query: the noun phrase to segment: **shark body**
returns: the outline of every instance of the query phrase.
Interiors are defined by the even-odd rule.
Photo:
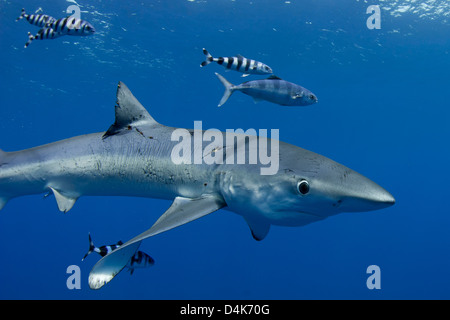
[[[172,150],[178,142],[171,139],[174,128],[165,126],[155,121],[121,81],[118,85],[115,123],[105,132],[84,135],[17,152],[5,152],[0,150],[0,210],[4,207],[8,200],[15,197],[52,191],[55,196],[59,210],[63,212],[69,211],[80,196],[138,196],[173,200],[172,205],[155,223],[152,227],[127,242],[101,259],[93,268],[89,277],[89,284],[92,289],[98,289],[107,283],[125,267],[130,259],[137,251],[142,240],[199,218],[223,208],[241,215],[247,222],[255,239],[262,240],[267,234],[271,225],[302,226],[342,212],[354,212],[375,210],[393,205],[395,201],[391,194],[369,179],[346,167],[319,154],[279,141],[279,171],[273,175],[260,175],[260,164],[175,164],[171,159]]]

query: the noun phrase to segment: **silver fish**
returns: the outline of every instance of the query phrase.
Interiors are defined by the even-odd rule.
[[[255,102],[263,100],[285,106],[306,106],[317,103],[318,101],[317,97],[312,92],[305,88],[296,84],[283,80],[275,76],[270,76],[268,79],[248,81],[236,86],[232,84],[219,74],[215,73],[225,87],[225,92],[218,106],[222,106],[228,99],[234,91],[240,91],[252,97]]]

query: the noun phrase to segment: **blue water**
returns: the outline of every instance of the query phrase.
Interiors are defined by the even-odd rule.
[[[86,133],[105,131],[114,121],[115,90],[119,80],[126,84],[157,121],[170,126],[192,128],[195,120],[202,120],[204,129],[280,129],[280,139],[327,156],[359,172],[380,184],[396,197],[396,205],[380,211],[342,214],[301,228],[272,227],[265,241],[254,241],[244,220],[238,215],[222,210],[189,224],[144,241],[140,249],[155,258],[156,266],[130,274],[123,272],[100,291],[89,290],[87,280],[89,271],[99,258],[92,255],[80,262],[88,247],[88,232],[97,245],[126,241],[149,227],[171,205],[168,200],[110,197],[81,197],[68,214],[59,213],[54,197],[30,196],[12,199],[0,213],[0,299],[409,299],[450,299],[450,233],[449,187],[450,89],[450,4],[446,1],[337,1],[326,0],[256,1],[226,0],[112,1],[0,0],[0,149],[15,151]],[[255,105],[249,97],[236,92],[222,108],[216,108],[224,89],[213,73],[220,72],[233,84],[244,81],[237,72],[226,72],[215,63],[200,69],[203,46],[216,56],[244,55],[267,63],[279,77],[306,87],[318,96],[319,104],[303,108],[290,108],[264,102]],[[16,19],[22,7],[31,13],[40,7],[51,16],[64,17],[67,6],[79,4],[82,18],[92,23],[98,32],[92,37],[63,37],[53,40],[35,41],[24,50],[28,31],[37,32],[38,28]],[[381,29],[368,30],[366,9],[371,3],[381,6]],[[68,290],[66,268],[75,264],[81,269],[81,289]],[[376,264],[381,270],[381,289],[368,290],[366,268]]]

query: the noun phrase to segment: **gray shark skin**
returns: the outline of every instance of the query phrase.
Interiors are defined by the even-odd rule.
[[[174,200],[169,209],[157,220],[153,226],[104,257],[93,268],[89,277],[90,288],[98,289],[107,283],[124,268],[131,257],[136,253],[142,240],[199,218],[223,208],[241,215],[247,222],[255,239],[262,240],[267,234],[271,225],[290,226],[302,226],[342,212],[355,212],[377,210],[393,205],[395,201],[392,195],[374,182],[352,170],[325,157],[307,150],[279,141],[279,171],[273,175],[260,175],[260,164],[175,164],[171,159],[171,151],[178,142],[170,140],[172,133],[176,128],[164,126],[155,121],[121,81],[117,89],[116,121],[106,132],[84,135],[17,152],[5,152],[0,150],[0,210],[10,198],[31,194],[37,194],[52,191],[55,196],[59,210],[63,212],[69,211],[80,196],[134,196]]]

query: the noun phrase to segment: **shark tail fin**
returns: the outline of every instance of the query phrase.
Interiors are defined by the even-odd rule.
[[[4,207],[9,199],[9,197],[5,195],[0,193],[0,210]],[[6,161],[6,157],[7,153],[0,149],[0,170],[3,165],[7,163]]]
[[[16,20],[16,22],[24,18],[25,18],[26,15],[25,10],[23,7],[20,15]]]
[[[82,261],[84,261],[84,260],[88,255],[94,251],[95,247],[95,246],[90,235],[90,232],[89,235],[89,249],[88,251],[83,258]]]
[[[218,105],[218,107],[222,106],[229,98],[234,91],[235,89],[236,91],[235,86],[225,79],[224,77],[217,73],[215,73],[216,75],[224,86],[225,87],[225,91],[223,96],[221,100]]]
[[[206,60],[201,63],[200,67],[203,67],[209,64],[214,61],[214,59],[212,55],[204,48],[203,49],[203,53],[205,54],[206,58]]]

